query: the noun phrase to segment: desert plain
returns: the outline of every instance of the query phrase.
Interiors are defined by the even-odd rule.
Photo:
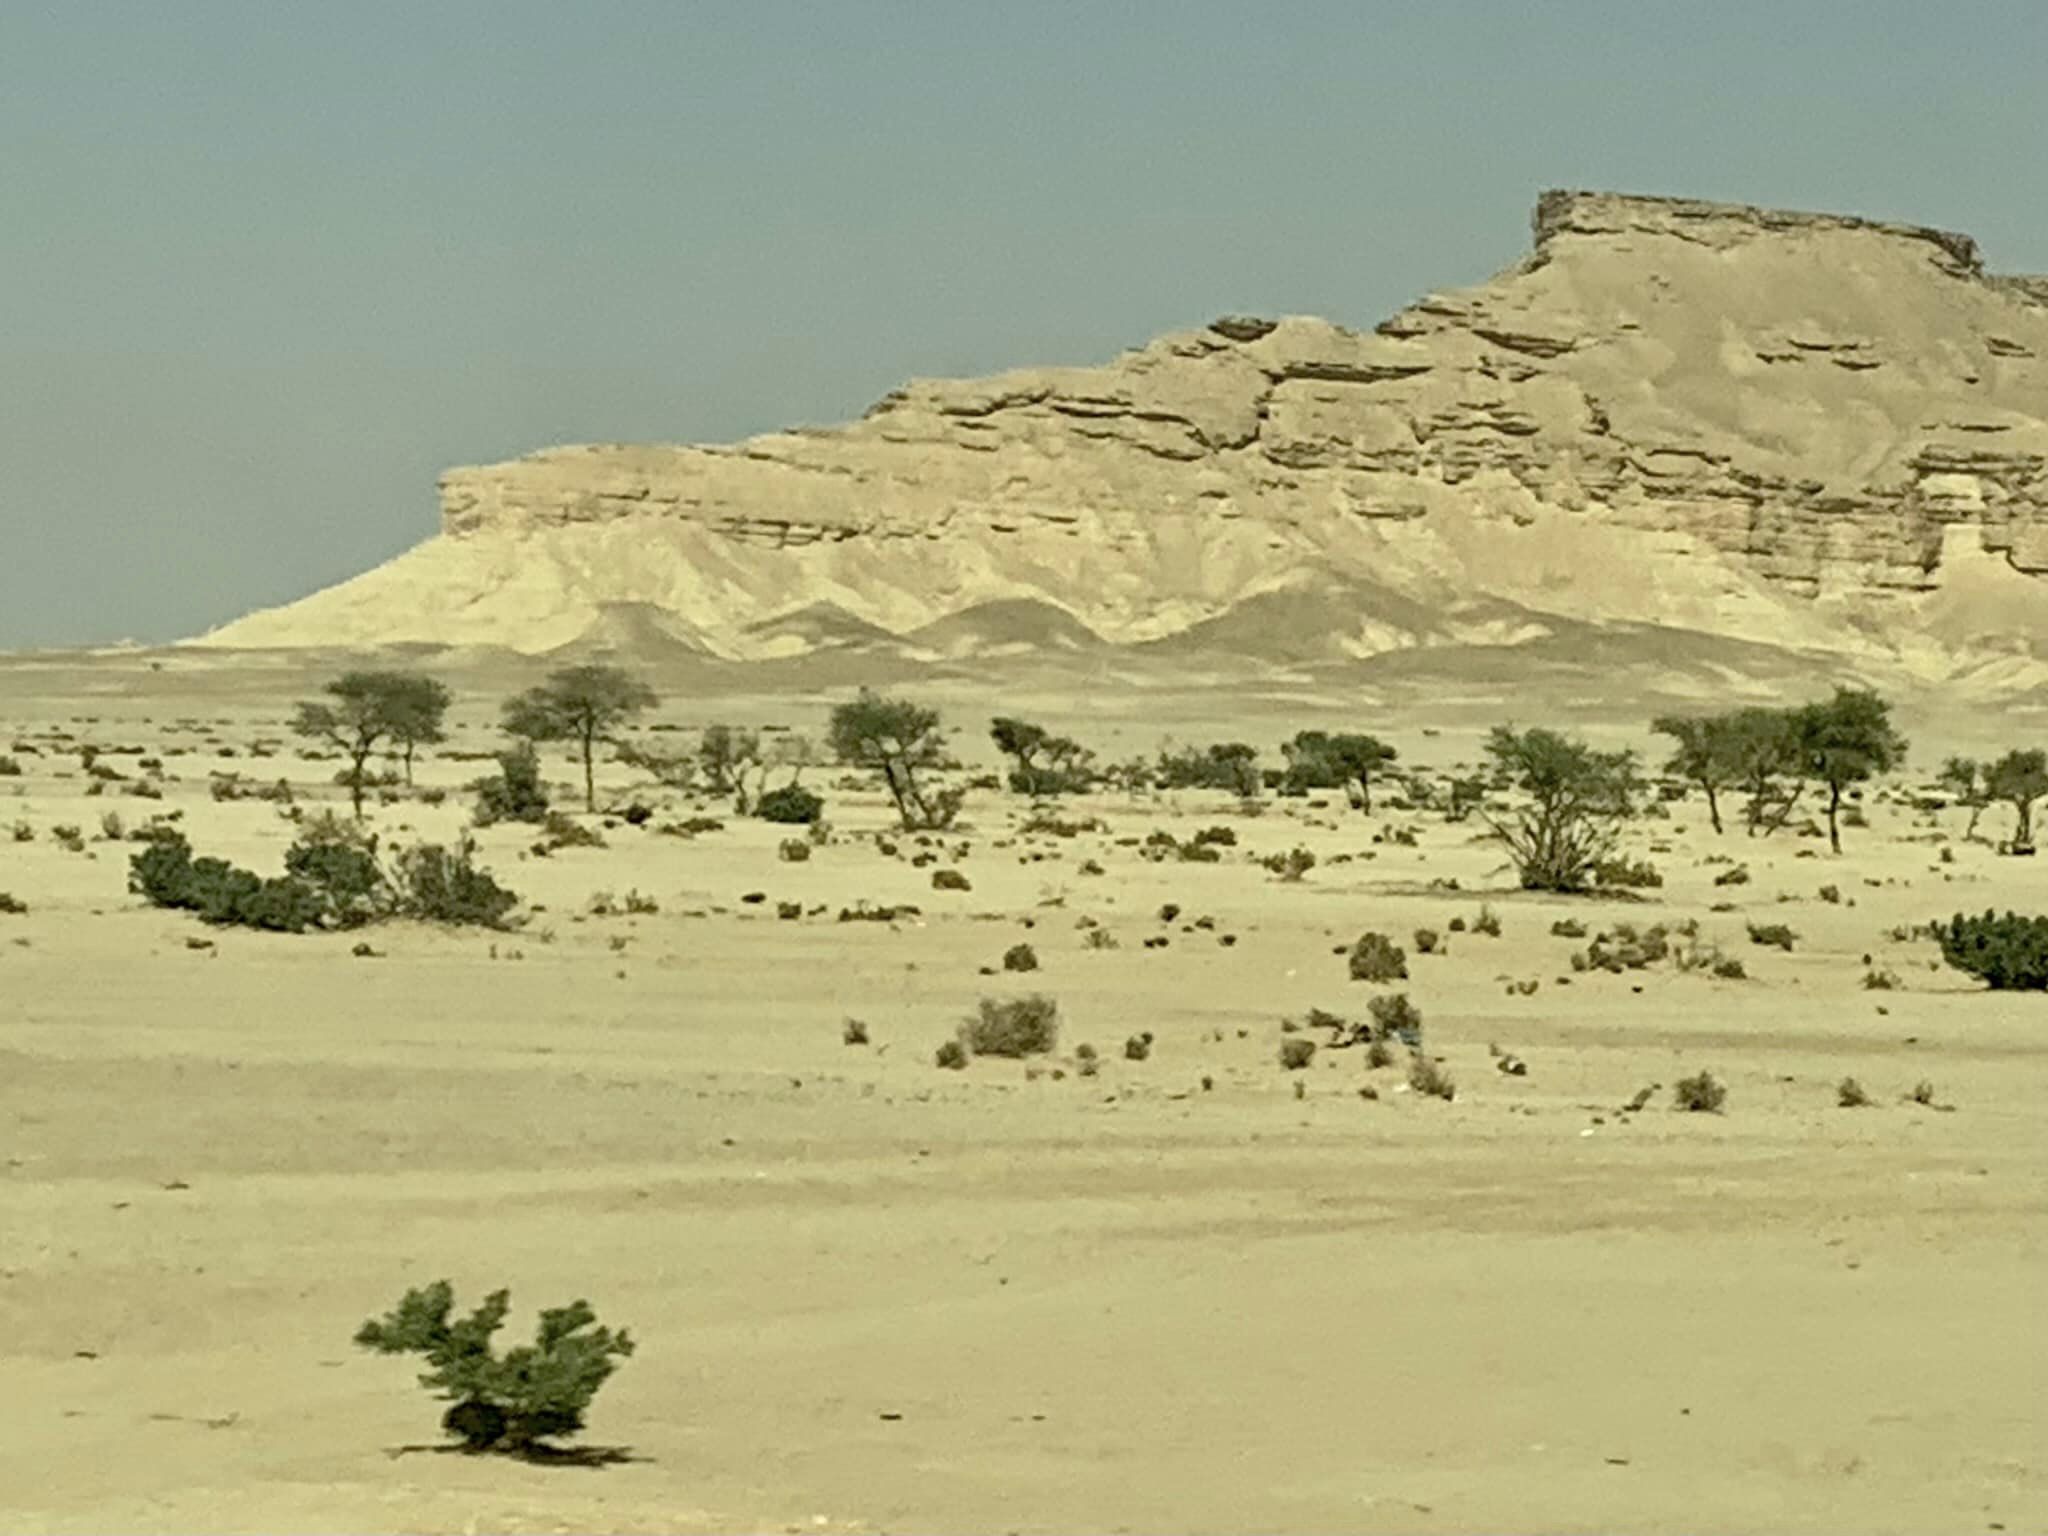
[[[789,832],[599,761],[600,802],[651,807],[646,825],[578,814],[605,842],[535,857],[528,825],[478,830],[479,856],[526,904],[508,932],[407,925],[293,936],[210,928],[127,893],[128,829],[173,812],[196,846],[271,873],[295,831],[280,803],[214,797],[213,782],[288,783],[300,812],[347,808],[333,768],[284,726],[335,663],[179,653],[13,658],[0,670],[0,718],[21,775],[0,780],[0,886],[28,910],[0,917],[0,1329],[6,1381],[0,1521],[10,1531],[2026,1531],[2046,1528],[2048,1040],[2040,995],[1990,994],[1910,930],[1957,910],[2048,908],[2048,861],[2003,858],[1951,811],[1914,806],[1943,753],[2007,745],[2019,722],[1901,699],[1912,769],[1871,788],[1837,858],[1814,836],[1714,836],[1696,794],[1630,825],[1625,850],[1661,872],[1661,887],[1588,898],[1525,895],[1481,822],[1343,798],[1101,792],[1050,808],[1091,830],[1026,832],[1029,799],[976,790],[952,832],[905,837],[873,777],[817,767],[831,833],[800,863],[778,856]],[[1373,728],[1422,771],[1473,762],[1496,720],[1554,723],[1658,756],[1628,698],[1550,700],[1483,681],[1374,707],[1235,680],[1136,690],[989,676],[904,688],[942,711],[969,771],[995,771],[989,714],[1038,717],[1114,759],[1182,740],[1277,742],[1306,726]],[[640,1343],[591,1408],[587,1466],[447,1454],[412,1364],[352,1348],[351,1333],[410,1286],[446,1277],[463,1305],[506,1285],[518,1338],[536,1310],[582,1296]],[[1343,951],[1370,929],[1408,949],[1409,993],[1455,1098],[1427,1098],[1355,1046],[1280,1065],[1309,1010],[1362,1014]],[[513,679],[452,675],[451,739],[367,811],[386,840],[459,837]],[[1746,971],[1576,971],[1554,924],[1686,923]],[[937,1068],[933,1053],[983,997],[1055,997],[1061,1038],[1050,1056]],[[638,727],[685,733],[715,720],[818,734],[843,689],[692,697],[651,678],[663,699]],[[1214,864],[1145,858],[1142,838],[1223,826],[1236,837]],[[1673,1084],[1706,1069],[1728,1089],[1719,1114],[1674,1109]],[[558,806],[576,809],[579,769],[549,753]],[[1317,861],[1296,881],[1258,862],[1299,845]],[[859,902],[917,908],[888,922],[838,920]],[[1791,951],[1750,943],[1749,922],[1791,926]],[[122,776],[90,795],[81,745]],[[723,825],[682,837],[659,829],[697,814]],[[1039,968],[1001,969],[1022,942]],[[1846,1076],[1872,1103],[1840,1107]]]

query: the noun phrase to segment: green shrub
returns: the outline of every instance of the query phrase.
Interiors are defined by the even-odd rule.
[[[1283,1038],[1280,1044],[1279,1061],[1283,1069],[1293,1071],[1305,1069],[1311,1064],[1317,1049],[1316,1042],[1303,1036],[1294,1035]]]
[[[1857,1108],[1868,1107],[1872,1102],[1867,1093],[1853,1076],[1843,1077],[1837,1088],[1837,1100],[1840,1108]]]
[[[1384,983],[1408,979],[1405,953],[1382,933],[1368,932],[1361,936],[1349,953],[1347,964],[1351,980]]]
[[[1559,919],[1550,926],[1550,933],[1554,936],[1575,939],[1584,937],[1588,931],[1583,923],[1573,919]]]
[[[1491,937],[1500,937],[1502,933],[1502,925],[1498,916],[1489,905],[1483,904],[1479,913],[1472,923],[1472,931],[1478,934]]]
[[[1604,931],[1597,935],[1582,954],[1573,956],[1574,969],[1596,969],[1618,974],[1625,970],[1642,969],[1667,957],[1671,949],[1667,930],[1662,924],[1639,930],[1632,924],[1617,924],[1613,931]]]
[[[1693,1076],[1680,1079],[1674,1086],[1674,1103],[1677,1108],[1690,1112],[1719,1113],[1724,1105],[1727,1093],[1726,1087],[1709,1072],[1704,1070]]]
[[[1411,1057],[1408,1081],[1412,1091],[1423,1096],[1439,1098],[1447,1102],[1454,1100],[1456,1091],[1453,1079],[1434,1059],[1418,1052]]]
[[[384,874],[376,859],[377,837],[329,813],[307,824],[286,855],[285,870],[318,893],[323,903],[322,920],[330,926],[345,928],[368,922],[380,915],[390,896]]]
[[[1419,1048],[1422,1041],[1422,1014],[1404,992],[1373,997],[1368,1004],[1374,1038],[1381,1041],[1397,1038],[1411,1049]]]
[[[597,1391],[635,1347],[626,1332],[598,1326],[586,1301],[541,1312],[534,1344],[496,1355],[490,1343],[509,1309],[509,1292],[495,1291],[467,1318],[452,1322],[453,1288],[444,1280],[423,1289],[412,1289],[385,1318],[366,1321],[353,1337],[357,1345],[384,1354],[419,1353],[431,1368],[419,1381],[450,1403],[441,1426],[468,1451],[531,1455],[542,1441],[578,1433]]]
[[[0,914],[11,915],[26,915],[29,910],[26,904],[8,892],[0,891]]]
[[[944,1041],[935,1052],[935,1065],[942,1069],[961,1070],[968,1066],[968,1050],[958,1039]]]
[[[1649,861],[1631,860],[1621,855],[1599,860],[1593,867],[1593,882],[1596,887],[1612,889],[1641,889],[1661,887],[1664,882],[1661,874]]]
[[[1441,937],[1434,929],[1418,928],[1413,935],[1413,944],[1418,953],[1426,955],[1438,952]]]
[[[1989,910],[1980,917],[1954,916],[1946,926],[1933,925],[1945,963],[1985,981],[1994,990],[2048,990],[2048,916],[2023,917],[2010,911],[2001,916]]]
[[[542,777],[538,754],[530,741],[522,741],[516,746],[496,754],[500,773],[476,782],[473,787],[477,795],[475,818],[477,825],[485,826],[504,821],[539,823],[547,816],[550,802]]]
[[[1766,947],[1777,947],[1789,953],[1794,949],[1797,936],[1789,926],[1782,924],[1766,924],[1748,923],[1747,928],[1748,935],[1752,943]]]
[[[960,1043],[974,1055],[1013,1058],[1048,1053],[1056,1049],[1058,1032],[1058,1010],[1056,1001],[1047,995],[1034,994],[1014,999],[982,998],[977,1013],[960,1026]]]
[[[1019,943],[1006,951],[1003,957],[1003,970],[1010,972],[1028,972],[1038,968],[1039,962],[1034,947],[1027,943]]]
[[[1149,1058],[1154,1039],[1152,1032],[1146,1031],[1127,1037],[1124,1047],[1124,1056],[1128,1061],[1143,1062]]]
[[[438,844],[418,844],[399,853],[392,878],[397,912],[405,917],[448,924],[499,927],[519,902],[517,894],[501,886],[474,862],[474,844],[465,838],[452,850]]]
[[[189,841],[183,834],[171,829],[158,829],[152,833],[147,845],[130,859],[129,889],[154,906],[175,909],[189,909],[195,905],[191,897],[193,855]]]
[[[814,824],[820,820],[825,810],[825,802],[822,797],[799,785],[789,783],[762,794],[755,805],[756,816],[769,822],[783,824]]]

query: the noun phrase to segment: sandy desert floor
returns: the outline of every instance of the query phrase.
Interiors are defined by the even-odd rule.
[[[291,780],[307,804],[339,804],[330,762],[305,762],[281,725],[306,678],[254,667],[169,672],[112,664],[0,666],[0,744],[26,771],[2,780],[0,883],[30,910],[0,919],[0,1415],[0,1524],[13,1531],[2035,1531],[2048,1529],[2048,999],[1991,995],[1894,930],[1960,909],[2048,910],[2048,861],[2005,860],[1885,794],[1837,860],[1816,839],[1713,837],[1695,800],[1629,834],[1666,879],[1640,903],[1524,897],[1475,822],[1279,799],[1251,818],[1219,795],[1103,796],[1062,807],[1106,832],[1019,838],[1024,801],[984,792],[935,850],[973,889],[936,891],[911,839],[884,854],[885,804],[819,771],[836,836],[804,864],[777,858],[784,829],[738,818],[693,838],[615,825],[604,847],[530,857],[531,828],[482,832],[485,862],[540,910],[515,934],[383,926],[363,959],[354,934],[265,937],[142,907],[100,819],[178,810],[196,846],[274,871],[294,830],[268,803],[211,799],[210,774]],[[629,1457],[600,1469],[437,1454],[437,1414],[409,1363],[353,1349],[350,1333],[409,1286],[446,1276],[464,1300],[508,1284],[522,1336],[535,1308],[583,1295],[641,1345],[596,1401],[586,1441]],[[1458,1095],[1428,1100],[1351,1048],[1281,1070],[1282,1018],[1363,1010],[1339,949],[1370,928],[1410,945],[1410,992]],[[1673,970],[1575,974],[1552,924],[1685,919],[1747,965],[1741,982]],[[1100,698],[1054,722],[1115,757],[1175,734],[1276,742],[1313,719],[1286,704],[1194,730],[1202,706]],[[931,1055],[979,997],[1052,994],[1064,1021],[1057,1057],[939,1071]],[[419,775],[451,796],[374,808],[387,838],[456,835],[479,763],[433,757]],[[1422,763],[1473,759],[1483,715],[1361,720]],[[776,720],[822,735],[821,702],[745,698],[663,708],[662,720]],[[1218,825],[1238,835],[1221,864],[1150,863],[1123,840]],[[86,794],[80,742],[132,779],[137,748],[164,761],[164,800]],[[1476,916],[1487,901],[1505,930],[1415,955],[1409,934]],[[1728,1084],[1724,1114],[1675,1112],[1669,1086],[1703,1067]],[[459,689],[457,751],[488,748],[496,698]],[[1253,861],[1300,843],[1320,862],[1292,884]],[[834,920],[860,898],[922,908],[894,924]],[[975,751],[992,703],[942,701]],[[592,896],[633,890],[658,912],[593,917]],[[1748,919],[1791,924],[1793,953],[1751,945]],[[1023,940],[1043,962],[1030,975],[981,974]],[[1716,853],[1748,865],[1748,885],[1716,887]],[[1958,749],[1914,729],[1917,768]],[[1526,1077],[1497,1072],[1490,1045],[1526,1059]],[[1080,1042],[1102,1051],[1098,1077],[1072,1070]],[[870,1024],[869,1046],[841,1043],[849,1015]],[[1838,1108],[1844,1075],[1876,1103]],[[1922,1079],[1949,1110],[1903,1102]]]

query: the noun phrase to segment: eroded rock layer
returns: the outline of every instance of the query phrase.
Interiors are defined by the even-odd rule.
[[[763,435],[731,446],[574,446],[443,476],[441,536],[358,580],[211,636],[227,644],[357,643],[372,638],[483,642],[537,651],[652,623],[673,643],[738,658],[906,637],[967,613],[994,615],[962,644],[1032,643],[1069,625],[1116,644],[1201,632],[1245,602],[1264,601],[1274,642],[1339,655],[1541,629],[1543,616],[1635,620],[1799,644],[2034,649],[2048,577],[2048,282],[1988,275],[1968,237],[1909,226],[1672,199],[1552,191],[1539,200],[1527,259],[1483,286],[1426,296],[1366,333],[1317,320],[1232,318],[1160,339],[1100,367],[1034,368],[976,380],[914,380],[844,427]],[[1934,600],[1959,580],[1989,623]],[[1018,603],[1059,620],[1018,624]]]

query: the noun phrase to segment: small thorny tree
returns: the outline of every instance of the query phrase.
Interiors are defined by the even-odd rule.
[[[627,718],[657,703],[656,694],[644,683],[619,668],[605,665],[580,665],[557,670],[542,684],[515,697],[504,705],[504,725],[508,733],[535,741],[570,741],[578,746],[584,769],[587,811],[595,812],[594,757],[596,742],[608,739]]]
[[[1374,777],[1397,760],[1398,750],[1372,736],[1360,734],[1332,734],[1314,730],[1300,732],[1281,748],[1288,765],[1284,781],[1292,789],[1345,788],[1356,808],[1369,815],[1372,810],[1371,790]]]
[[[1837,688],[1832,700],[1804,706],[1792,714],[1791,731],[1801,771],[1828,791],[1826,814],[1831,851],[1840,854],[1839,814],[1846,788],[1898,767],[1906,757],[1907,743],[1890,722],[1889,705],[1872,691]]]
[[[937,713],[904,700],[882,697],[864,688],[855,700],[834,708],[830,721],[830,744],[841,761],[881,772],[906,830],[937,830],[952,825],[964,797],[958,789],[934,790],[919,781],[918,773],[945,767],[946,760]]]
[[[1990,803],[1984,765],[1976,760],[1953,755],[1944,761],[1936,781],[1955,801],[1970,812],[1964,835],[1965,841],[1975,839],[1983,811]]]
[[[995,717],[991,723],[991,739],[999,751],[1012,758],[1015,764],[1007,776],[1010,788],[1017,793],[1035,797],[1084,792],[1095,779],[1092,754],[1072,738],[1052,735],[1044,726],[1010,717]]]
[[[1663,716],[1652,721],[1652,732],[1672,738],[1676,747],[1664,771],[1699,788],[1705,796],[1713,831],[1718,835],[1725,831],[1718,798],[1721,792],[1740,782],[1745,769],[1744,726],[1734,714],[1703,717]]]
[[[447,706],[447,690],[438,683],[413,673],[357,670],[348,672],[323,686],[332,701],[309,701],[298,704],[290,725],[296,734],[332,744],[351,760],[347,776],[354,816],[362,819],[366,761],[381,741],[394,740],[405,743],[409,774],[413,745],[439,739],[440,718]]]
[[[1524,889],[1571,893],[1589,889],[1596,866],[1612,855],[1638,783],[1632,752],[1604,753],[1545,729],[1516,730],[1502,725],[1493,731],[1485,747],[1499,771],[1529,798],[1518,810],[1497,815],[1481,809],[1480,814],[1509,850]]]
[[[2039,749],[2012,750],[1984,769],[1984,793],[1986,799],[2012,805],[2016,816],[2015,831],[2008,848],[2014,854],[2034,853],[2032,819],[2034,803],[2048,795],[2048,754]]]
[[[466,1318],[451,1320],[453,1289],[445,1279],[422,1289],[411,1289],[385,1318],[366,1321],[354,1336],[355,1344],[384,1354],[419,1353],[431,1368],[419,1381],[451,1403],[441,1425],[467,1451],[532,1456],[544,1440],[575,1434],[584,1427],[584,1414],[598,1390],[635,1346],[626,1331],[596,1326],[595,1314],[584,1300],[541,1312],[535,1342],[496,1356],[490,1341],[509,1311],[509,1292],[494,1291]]]

